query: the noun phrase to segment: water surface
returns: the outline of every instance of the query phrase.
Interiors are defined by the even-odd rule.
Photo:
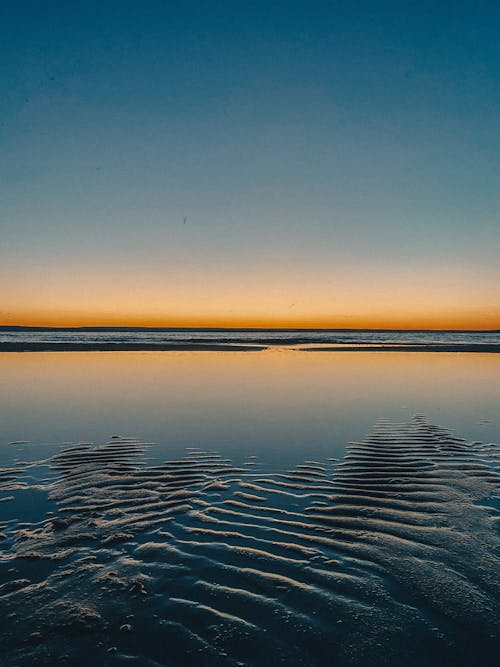
[[[0,424],[0,607],[5,620],[1,651],[6,665],[50,665],[65,659],[71,665],[259,665],[268,660],[284,665],[461,665],[491,665],[499,648],[499,542],[496,523],[498,495],[500,356],[488,354],[377,352],[303,352],[281,347],[258,352],[1,353]]]
[[[277,348],[259,353],[239,353],[193,352],[0,354],[2,381],[0,388],[1,451],[4,459],[7,443],[18,440],[44,444],[81,441],[102,441],[114,434],[133,436],[156,442],[154,456],[177,455],[190,446],[214,449],[237,459],[252,454],[272,463],[298,463],[302,458],[342,454],[348,441],[361,438],[380,417],[403,420],[422,412],[435,422],[458,430],[465,437],[472,439],[492,438],[499,434],[498,409],[500,402],[500,357],[485,354],[323,353],[317,355]]]

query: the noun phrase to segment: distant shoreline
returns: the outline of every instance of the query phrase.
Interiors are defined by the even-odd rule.
[[[208,344],[198,343],[180,343],[176,344],[166,343],[101,343],[69,343],[18,342],[14,343],[0,343],[0,352],[66,352],[107,351],[213,351],[234,352],[263,351],[268,346],[260,345],[217,344],[213,343]]]

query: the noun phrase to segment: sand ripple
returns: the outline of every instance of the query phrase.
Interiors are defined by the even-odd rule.
[[[2,653],[5,665],[67,664],[200,665],[261,665],[271,661],[283,665],[491,665],[500,646],[500,598],[497,520],[499,446],[489,443],[469,443],[418,416],[405,425],[381,421],[363,441],[349,444],[344,460],[306,461],[291,470],[268,473],[255,460],[239,467],[216,453],[192,449],[184,457],[157,465],[145,464],[150,444],[116,436],[102,446],[80,445],[65,449],[47,462],[53,472],[45,487],[57,511],[36,522],[5,521],[1,526],[0,597],[4,626]],[[0,469],[0,491],[9,497],[21,482],[19,469]]]

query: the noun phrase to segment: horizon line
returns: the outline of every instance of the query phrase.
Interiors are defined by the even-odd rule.
[[[130,331],[138,330],[189,331],[397,331],[420,332],[425,331],[448,332],[500,332],[500,328],[475,328],[407,327],[361,327],[357,326],[351,327],[298,326],[294,327],[286,326],[279,327],[273,326],[265,327],[247,326],[162,326],[94,325],[61,326],[47,325],[28,325],[0,324],[0,330],[50,330],[111,331],[115,330]]]

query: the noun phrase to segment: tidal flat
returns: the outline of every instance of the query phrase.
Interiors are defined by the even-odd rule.
[[[321,354],[273,348],[254,354],[231,352],[105,352],[0,354],[3,381],[0,390],[0,607],[3,619],[1,665],[261,665],[270,661],[283,665],[492,665],[500,648],[500,541],[498,533],[500,434],[500,357],[488,354],[373,352],[325,352]]]

